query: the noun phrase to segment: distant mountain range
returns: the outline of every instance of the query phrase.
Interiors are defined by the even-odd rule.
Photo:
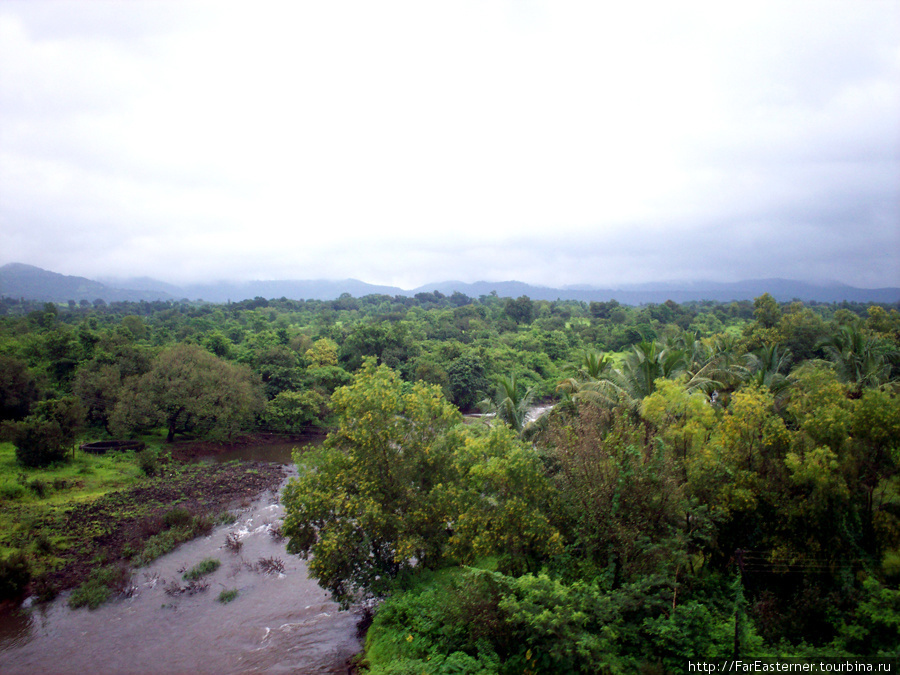
[[[752,299],[768,292],[779,301],[855,302],[900,303],[900,288],[861,289],[837,283],[819,284],[780,279],[763,279],[728,283],[706,282],[673,282],[625,285],[612,289],[580,285],[557,288],[535,286],[515,281],[473,283],[450,281],[427,284],[411,290],[370,284],[357,280],[302,280],[222,282],[178,286],[148,278],[90,280],[86,278],[59,274],[21,263],[11,263],[0,267],[0,296],[64,303],[69,300],[140,301],[188,299],[219,303],[262,297],[269,299],[278,298],[332,300],[344,293],[357,297],[374,294],[412,296],[418,293],[438,291],[446,295],[458,292],[474,298],[495,293],[501,297],[517,297],[525,295],[535,300],[617,301],[629,305],[664,302],[670,299],[679,303],[694,300],[710,300],[722,302]]]

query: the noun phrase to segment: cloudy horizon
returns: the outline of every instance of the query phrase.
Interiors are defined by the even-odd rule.
[[[900,6],[892,0],[734,3],[432,2],[334,3],[72,2],[6,0],[0,4],[0,263],[21,262],[84,277],[151,277],[176,284],[220,279],[351,279],[406,288],[444,280],[516,280],[544,286],[768,278],[832,280],[863,288],[900,286]]]

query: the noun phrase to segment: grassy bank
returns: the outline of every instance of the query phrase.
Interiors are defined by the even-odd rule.
[[[277,487],[285,472],[280,465],[239,463],[219,464],[177,462],[153,447],[143,453],[115,452],[100,456],[77,452],[70,463],[47,469],[26,469],[17,464],[11,443],[0,444],[0,586],[9,595],[17,590],[48,598],[63,590],[96,584],[97,570],[119,570],[99,575],[121,585],[128,577],[127,571],[170,551],[181,542],[209,531],[229,508],[251,501],[259,492]]]

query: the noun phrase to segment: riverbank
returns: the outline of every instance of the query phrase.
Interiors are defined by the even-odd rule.
[[[286,553],[284,540],[278,536],[283,516],[279,495],[283,481],[238,509],[233,523],[215,526],[209,533],[184,544],[135,572],[128,596],[120,596],[93,611],[69,609],[67,592],[52,602],[19,611],[16,630],[0,635],[0,671],[11,675],[38,673],[68,675],[78,673],[160,675],[164,674],[321,673],[347,673],[346,661],[362,647],[356,633],[357,615],[342,611],[309,576],[304,561]],[[220,564],[193,584],[184,579],[185,572],[213,558]]]
[[[147,466],[148,457],[125,451],[96,456],[80,452],[72,462],[56,469],[26,471],[14,464],[12,448],[0,448],[0,457],[5,481],[0,498],[0,552],[4,561],[22,560],[31,579],[19,590],[42,601],[61,592],[85,584],[99,568],[120,568],[112,575],[124,579],[128,569],[139,567],[183,542],[208,533],[230,509],[249,503],[263,492],[276,489],[285,478],[287,466],[275,463],[220,463],[196,461],[202,454],[196,446],[184,454],[181,444],[171,444],[162,452],[151,450],[151,464]]]
[[[75,505],[43,523],[42,528],[50,532],[65,533],[72,544],[59,557],[62,563],[58,568],[37,579],[33,590],[45,595],[75,587],[87,581],[98,565],[138,565],[155,557],[154,543],[163,554],[168,543],[174,546],[195,536],[207,534],[229,509],[247,505],[262,492],[275,489],[285,478],[284,465],[256,463],[252,464],[198,464],[181,466],[133,487],[105,495],[89,503]]]

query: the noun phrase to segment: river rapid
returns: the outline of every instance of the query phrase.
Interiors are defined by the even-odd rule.
[[[341,610],[309,576],[304,561],[286,552],[285,542],[273,534],[284,516],[278,493],[265,493],[241,511],[235,524],[217,527],[210,535],[187,543],[134,573],[131,597],[117,599],[94,610],[67,608],[67,592],[51,603],[19,609],[0,623],[0,673],[62,675],[148,674],[347,673],[346,660],[362,649],[356,630],[357,614]],[[181,575],[205,558],[217,558],[222,566],[201,580],[209,587],[191,594]],[[217,599],[224,590],[238,590],[237,598],[224,604]],[[241,545],[225,546],[228,535]]]

